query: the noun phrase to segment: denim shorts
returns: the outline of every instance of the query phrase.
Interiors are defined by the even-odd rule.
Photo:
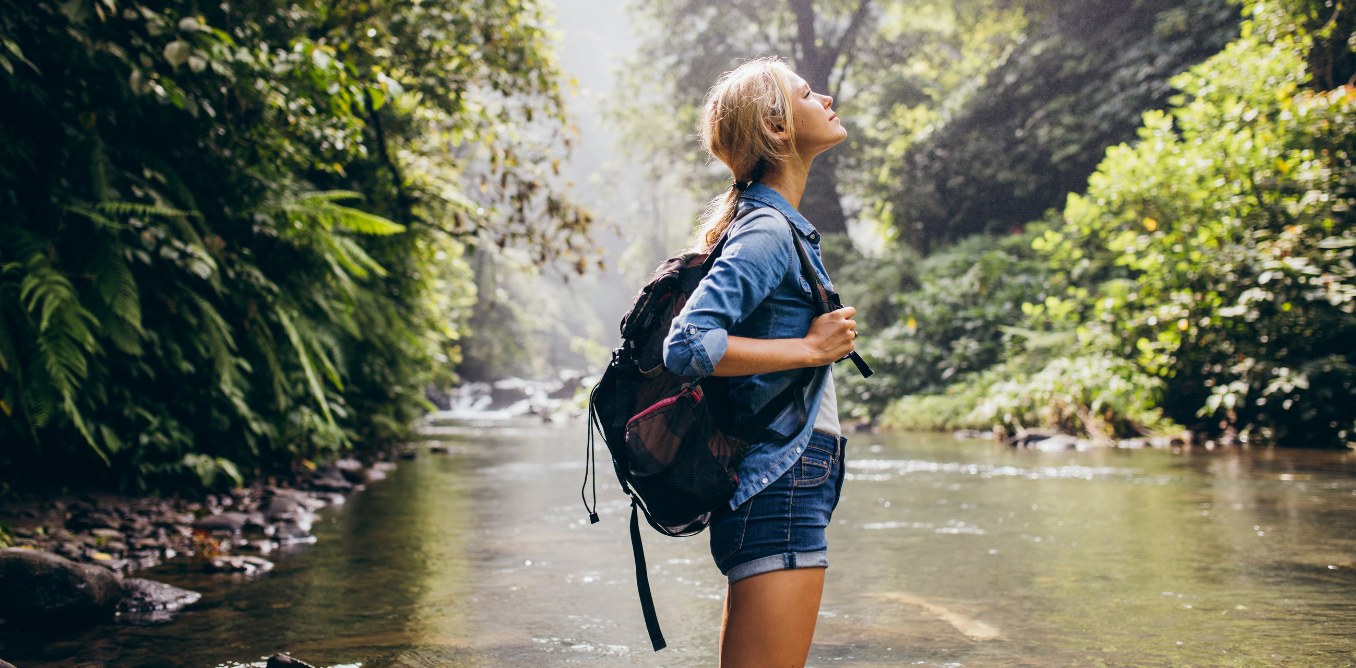
[[[840,497],[845,468],[842,463],[846,439],[815,431],[797,462],[782,476],[734,510],[724,506],[714,513],[711,525],[711,551],[717,565],[731,584],[751,576],[778,570],[828,566],[825,530]]]

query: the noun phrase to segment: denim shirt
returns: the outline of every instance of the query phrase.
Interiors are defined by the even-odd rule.
[[[819,280],[827,289],[833,289],[820,259],[819,232],[774,189],[757,182],[745,190],[739,202],[739,212],[759,208],[733,226],[722,253],[673,322],[665,342],[664,363],[668,370],[680,375],[700,378],[712,374],[726,351],[729,336],[765,339],[804,338],[815,315],[809,285],[801,274],[800,261],[792,242],[790,226],[794,226]],[[739,484],[729,505],[733,510],[773,482],[794,465],[812,434],[829,368],[817,368],[802,397],[783,410],[767,429],[777,438],[753,444],[737,470]],[[730,396],[737,417],[747,417],[754,414],[805,373],[802,369],[729,378]],[[800,421],[802,407],[807,418],[803,425]]]

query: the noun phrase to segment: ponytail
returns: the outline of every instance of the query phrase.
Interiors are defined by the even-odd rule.
[[[708,153],[730,168],[733,182],[730,188],[710,201],[699,219],[699,225],[689,252],[710,252],[735,217],[742,192],[768,174],[777,172],[789,160],[798,159],[794,151],[794,125],[792,114],[789,68],[780,59],[769,57],[747,62],[722,76],[708,94],[703,106],[700,124],[702,142]],[[775,127],[786,128],[787,139],[773,135]]]
[[[765,174],[767,161],[760,158],[745,179],[733,182],[729,188],[709,202],[700,218],[700,224],[691,250],[698,252],[708,252],[714,247],[736,216],[738,203],[742,193],[754,183],[759,181]]]

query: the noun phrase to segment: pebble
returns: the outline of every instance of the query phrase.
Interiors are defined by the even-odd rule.
[[[320,509],[346,502],[345,494],[361,490],[364,483],[383,478],[396,467],[394,462],[377,462],[370,466],[350,458],[290,477],[202,497],[201,503],[177,499],[127,498],[88,494],[37,503],[0,504],[0,520],[14,527],[15,544],[119,574],[150,567],[181,554],[215,556],[221,568],[208,561],[204,570],[226,572],[262,572],[272,565],[255,555],[237,563],[232,553],[270,554],[281,546],[315,543],[311,530]]]
[[[312,665],[290,656],[286,654],[279,653],[268,657],[265,668],[315,668]]]
[[[225,512],[215,515],[208,515],[198,519],[192,525],[194,529],[205,531],[228,531],[233,533],[239,531],[249,518],[247,514],[235,512]]]
[[[211,573],[243,573],[248,575],[272,570],[274,563],[258,557],[246,556],[231,556],[229,557],[216,557],[208,560],[204,567],[204,572]]]

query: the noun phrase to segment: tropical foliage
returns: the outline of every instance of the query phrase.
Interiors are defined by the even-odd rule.
[[[1356,230],[1352,227],[1355,90],[1347,79],[1356,75],[1350,52],[1356,22],[1341,11],[1295,2],[1252,3],[1240,39],[1171,82],[1180,92],[1167,112],[1147,111],[1137,141],[1110,148],[1083,195],[1071,196],[1060,220],[1028,229],[1034,260],[1008,262],[1007,275],[1035,277],[1017,325],[980,321],[975,330],[1004,346],[997,363],[960,378],[942,390],[906,397],[884,411],[884,421],[903,426],[1054,427],[1108,438],[1175,430],[1178,423],[1225,442],[1252,441],[1327,448],[1355,441],[1356,378],[1349,360],[1356,335]],[[976,340],[973,335],[946,334],[934,340],[917,315],[909,322],[901,315],[871,346],[924,349],[939,342]],[[948,303],[946,296],[925,297],[925,288],[895,297],[896,303]],[[988,304],[1010,303],[1005,295]]]
[[[1039,243],[1059,265],[1070,267],[1069,279],[1090,289],[1070,313],[1087,332],[1103,332],[1144,370],[1167,379],[1167,405],[1179,421],[1208,417],[1220,431],[1250,433],[1294,444],[1329,445],[1352,438],[1356,411],[1356,373],[1349,360],[1356,337],[1356,216],[1355,130],[1356,89],[1347,84],[1325,91],[1305,65],[1316,38],[1280,3],[1258,3],[1242,37],[1217,56],[1173,81],[1184,94],[1170,114],[1148,113],[1138,143],[1112,148],[1084,196],[1070,198],[1064,228],[1048,233]],[[1334,21],[1320,30],[1344,27]]]
[[[1217,52],[1238,35],[1239,7],[1227,0],[1093,0],[1066,4],[1029,25],[1007,49],[971,66],[967,82],[941,101],[899,102],[876,124],[864,124],[863,131],[877,138],[862,162],[873,177],[863,181],[870,203],[863,216],[885,225],[917,249],[928,251],[977,233],[1006,234],[1062,206],[1068,193],[1081,192],[1109,146],[1133,139],[1143,111],[1165,108],[1174,92],[1170,78]],[[973,47],[974,56],[989,55]]]
[[[814,89],[837,98],[836,106],[853,139],[815,160],[800,210],[826,234],[846,232],[846,219],[857,212],[852,195],[869,189],[867,185],[891,176],[879,170],[879,158],[889,146],[900,147],[900,124],[947,112],[979,87],[985,74],[1017,45],[1028,23],[1049,13],[1055,3],[1045,0],[950,0],[919,2],[892,0],[738,0],[730,3],[707,0],[645,0],[633,6],[645,45],[622,72],[621,89],[626,91],[622,123],[631,129],[627,144],[642,160],[668,171],[676,164],[688,167],[686,183],[707,200],[717,179],[729,177],[719,164],[702,167],[706,159],[692,136],[700,101],[719,75],[744,60],[772,54],[784,58]]]
[[[534,260],[584,268],[588,216],[571,204],[551,174],[569,140],[540,6],[524,0],[404,3],[251,1],[221,4],[174,0],[81,0],[20,2],[0,0],[0,88],[0,194],[6,208],[0,251],[0,489],[92,483],[135,489],[238,482],[243,475],[397,438],[423,406],[426,384],[451,382],[460,356],[459,340],[474,292],[463,256],[468,244],[522,245]]]

